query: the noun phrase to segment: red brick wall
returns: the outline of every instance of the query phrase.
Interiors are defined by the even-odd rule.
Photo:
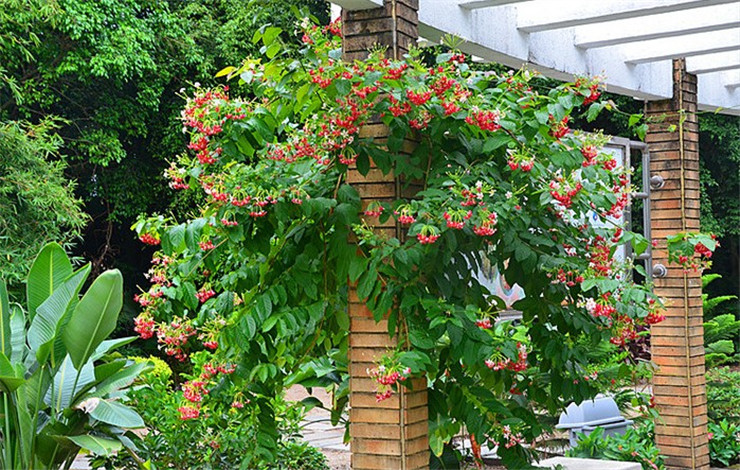
[[[386,321],[375,322],[370,312],[351,286],[349,295],[350,337],[350,431],[353,469],[412,470],[429,468],[429,448],[427,434],[427,421],[428,417],[426,379],[411,380],[412,390],[405,390],[402,386],[398,393],[380,403],[375,402],[375,381],[367,374],[367,369],[375,367],[374,361],[396,345],[396,338],[389,338]],[[415,42],[418,35],[417,0],[386,1],[384,7],[371,10],[343,12],[344,60],[362,59],[367,56],[368,50],[377,46],[386,47],[386,56],[399,59]],[[348,172],[347,181],[357,189],[365,208],[372,201],[392,201],[401,197],[413,196],[415,188],[405,184],[392,174],[385,175],[371,163],[371,171],[363,177],[355,168]],[[377,231],[392,236],[403,236],[392,217],[382,224],[375,217],[366,217],[367,224]],[[388,129],[381,123],[372,123],[361,129],[361,137],[374,137],[380,144],[388,137]],[[403,152],[411,153],[415,143],[408,140],[403,147]]]
[[[650,123],[646,140],[649,146],[651,175],[661,175],[665,181],[665,187],[651,192],[651,226],[653,238],[658,240],[658,248],[654,250],[654,263],[660,263],[668,267],[668,276],[655,280],[655,293],[665,299],[667,306],[667,319],[652,327],[652,356],[659,369],[654,378],[653,389],[657,406],[662,418],[656,424],[656,440],[669,469],[708,469],[707,418],[703,337],[703,320],[700,273],[684,273],[682,268],[668,264],[665,238],[681,231],[699,231],[699,170],[697,104],[696,96],[697,82],[696,76],[686,72],[684,60],[675,60],[674,65],[674,98],[667,100],[646,103],[646,117],[660,122]]]

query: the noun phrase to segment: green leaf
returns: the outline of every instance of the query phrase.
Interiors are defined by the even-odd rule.
[[[342,96],[345,96],[349,94],[351,90],[351,83],[349,80],[343,79],[339,79],[334,82],[334,83],[338,93]]]
[[[600,102],[596,102],[589,106],[586,118],[588,122],[590,122],[594,121],[602,110],[604,106],[604,104]]]
[[[97,405],[93,406],[88,415],[99,421],[115,426],[123,428],[132,429],[143,428],[145,425],[143,420],[136,411],[129,407],[122,404],[98,399]],[[79,405],[84,405],[84,402]]]
[[[0,353],[9,356],[12,350],[11,343],[11,315],[7,290],[5,283],[0,281]]]
[[[349,279],[351,283],[355,283],[366,269],[368,265],[368,259],[358,256],[353,256],[350,258],[349,271]]]
[[[216,73],[215,77],[218,78],[224,76],[229,75],[238,69],[235,68],[237,67],[232,66],[228,66]]]
[[[501,147],[511,141],[511,138],[506,134],[498,133],[500,134],[494,134],[487,138],[484,143],[482,148],[484,153],[489,153]]]
[[[8,358],[4,353],[0,353],[0,391],[7,393],[11,393],[23,384],[26,381],[21,377],[17,377],[15,371]]]
[[[26,343],[26,321],[24,313],[21,308],[16,306],[16,307],[12,309],[10,320],[11,330],[11,354],[10,358],[12,363],[18,363],[22,362],[27,348]]]
[[[106,354],[120,347],[130,343],[138,339],[138,336],[130,336],[128,337],[116,338],[103,341],[96,349],[92,355],[91,360],[95,361],[102,357]]]
[[[70,261],[66,254],[60,245],[56,243],[48,243],[37,256],[30,270],[26,286],[28,306],[28,314],[29,320],[32,320],[36,313],[36,309],[52,294],[53,290],[72,274],[72,266]]]
[[[78,369],[75,368],[69,356],[66,356],[53,380],[53,387],[49,389],[44,398],[44,402],[48,405],[60,411],[70,407],[77,394],[95,380],[94,370],[92,362],[86,362],[78,374]]]
[[[273,59],[280,51],[282,47],[280,43],[276,42],[274,42],[268,47],[267,48],[265,53],[266,55],[269,59]]]
[[[262,40],[264,44],[268,46],[272,44],[282,31],[282,29],[274,26],[269,26],[265,31],[262,36]]]
[[[141,362],[130,366],[125,367],[114,373],[96,385],[95,390],[92,396],[101,397],[115,392],[128,386],[141,374],[151,369],[150,363]]]
[[[361,276],[358,283],[357,290],[357,294],[360,299],[363,300],[368,298],[374,288],[377,281],[377,272],[375,267],[371,267],[364,272]]]
[[[265,294],[257,298],[255,305],[255,313],[257,314],[257,318],[261,321],[263,321],[271,315],[272,311],[272,303],[269,297],[269,295]]]
[[[78,295],[92,267],[88,264],[77,272],[54,291],[37,309],[37,314],[31,322],[27,335],[28,343],[39,364],[44,364],[52,350],[53,342],[58,336],[65,320],[74,307],[78,299]],[[52,360],[52,367],[56,367],[57,362],[63,359],[63,352],[62,356]]]
[[[69,436],[66,438],[81,448],[90,452],[96,455],[108,457],[112,456],[122,448],[122,444],[117,440],[86,434],[88,435]]]
[[[63,342],[68,351],[74,365],[79,369],[87,361],[98,346],[115,328],[119,313],[122,306],[122,289],[123,279],[119,270],[109,270],[98,277],[76,307],[62,333]]]

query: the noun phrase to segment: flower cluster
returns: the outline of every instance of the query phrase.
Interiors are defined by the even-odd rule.
[[[397,364],[388,367],[381,363],[377,368],[366,371],[370,376],[374,378],[377,384],[376,395],[376,400],[379,402],[387,399],[391,397],[393,392],[393,386],[408,379],[411,374],[411,369],[407,367],[403,368]]]
[[[216,384],[218,375],[230,375],[237,369],[232,365],[221,365],[215,366],[210,363],[205,363],[202,367],[202,372],[197,378],[186,382],[181,386],[183,397],[187,403],[178,408],[182,420],[196,419],[200,416],[201,408],[204,397],[208,395],[212,386]],[[232,408],[242,408],[245,404],[237,399],[232,404]]]
[[[490,369],[496,371],[505,370],[509,370],[517,372],[525,371],[528,367],[527,359],[528,355],[526,346],[521,343],[517,343],[517,360],[513,361],[507,357],[503,357],[499,354],[495,358],[485,360],[485,365]]]
[[[165,354],[175,357],[178,361],[184,361],[188,358],[185,349],[188,342],[189,338],[196,334],[195,330],[190,321],[182,318],[174,318],[170,323],[161,323],[157,329],[157,339],[160,347],[164,349]]]
[[[715,235],[709,235],[693,233],[680,233],[667,238],[669,257],[669,262],[675,262],[683,268],[684,272],[697,271],[705,269],[711,266],[711,259],[713,252],[719,244]]]

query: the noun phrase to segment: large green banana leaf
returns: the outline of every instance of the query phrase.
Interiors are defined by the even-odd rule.
[[[55,376],[53,380],[52,386],[44,398],[44,402],[55,410],[62,410],[70,407],[73,403],[74,399],[78,393],[94,382],[94,369],[91,362],[86,362],[81,369],[78,376],[78,372],[69,356],[67,356]]]
[[[62,340],[75,367],[79,369],[86,363],[98,346],[115,328],[118,316],[122,306],[122,289],[123,279],[119,270],[110,270],[102,274],[96,279],[75,308],[62,332]]]
[[[30,270],[26,286],[28,306],[28,317],[32,320],[36,313],[36,309],[51,295],[55,288],[59,285],[72,274],[72,266],[70,261],[65,252],[59,244],[55,243],[48,243],[37,256]]]
[[[7,356],[11,356],[11,314],[7,290],[5,283],[0,281],[0,352]]]
[[[66,437],[68,439],[80,447],[94,454],[104,456],[111,456],[122,448],[122,444],[117,440],[86,434],[88,435],[70,436]]]
[[[36,315],[31,322],[28,332],[28,342],[39,363],[43,364],[53,351],[53,343],[60,331],[66,316],[70,314],[78,301],[78,295],[90,272],[90,264],[77,272],[56,288],[52,294],[41,304],[37,308]],[[52,368],[56,368],[64,356],[63,351],[61,355],[56,357],[52,354]]]
[[[136,411],[129,407],[117,402],[101,400],[97,399],[97,403],[89,412],[90,416],[97,420],[110,425],[131,429],[142,428],[145,426],[143,420]]]

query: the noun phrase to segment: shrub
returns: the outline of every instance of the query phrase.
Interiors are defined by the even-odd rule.
[[[591,458],[597,459],[640,462],[644,470],[661,470],[665,468],[663,458],[654,442],[654,427],[651,421],[645,421],[632,428],[628,429],[624,435],[603,436],[603,428],[596,428],[590,435],[579,434],[579,440],[577,446],[568,451],[566,455],[570,457]]]
[[[259,414],[245,403],[237,402],[230,390],[229,397],[234,401],[227,403],[217,400],[211,401],[212,405],[199,410],[198,419],[183,419],[180,408],[184,393],[174,388],[169,367],[162,360],[153,358],[154,368],[152,372],[140,378],[128,396],[130,405],[139,412],[147,424],[148,432],[135,443],[138,449],[136,457],[126,454],[92,459],[93,466],[102,466],[108,469],[139,469],[137,460],[150,462],[153,468],[172,469],[210,468],[215,469],[252,468],[290,470],[324,470],[326,466],[325,456],[316,449],[300,440],[300,423],[304,415],[302,407],[287,404],[281,399],[276,399],[271,405],[277,414],[276,418],[280,423],[280,439],[275,459],[260,452],[260,446],[254,444],[261,440],[258,428]],[[211,394],[218,395],[224,392],[217,387]],[[150,362],[143,358],[135,358],[135,362]]]
[[[708,426],[710,455],[710,464],[715,465],[729,466],[740,462],[740,425],[728,421],[724,419],[718,422],[709,422]]]
[[[708,416],[711,421],[718,422],[725,419],[735,423],[740,424],[740,372],[731,370],[729,367],[717,367],[708,371],[706,375],[706,381]]]
[[[74,183],[65,179],[63,172],[66,166],[57,152],[62,142],[61,138],[54,134],[55,126],[51,120],[36,126],[24,126],[17,122],[0,123],[0,273],[11,291],[11,297],[20,297],[20,292],[17,296],[13,293],[21,284],[36,255],[46,243],[57,241],[66,247],[78,237],[87,220],[79,200],[74,197]]]
[[[4,282],[0,283],[0,410],[4,416],[0,428],[0,468],[15,469],[36,469],[69,468],[81,448],[98,455],[108,455],[125,447],[130,450],[129,430],[145,426],[142,419],[135,411],[120,402],[129,384],[147,367],[110,354],[112,350],[131,341],[133,337],[105,340],[115,327],[122,303],[122,275],[116,270],[106,271],[95,279],[80,299],[80,292],[91,271],[90,263],[75,271],[63,248],[53,243],[44,247],[33,262],[27,281],[27,309],[9,301]]]

